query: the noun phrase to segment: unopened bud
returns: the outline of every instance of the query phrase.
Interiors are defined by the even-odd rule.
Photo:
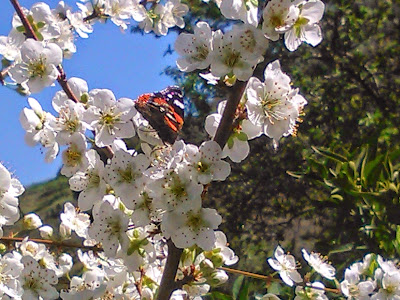
[[[39,230],[40,234],[43,239],[50,239],[52,237],[53,233],[53,229],[52,227],[48,225],[45,225],[39,228]]]
[[[42,226],[42,222],[40,218],[37,214],[33,213],[31,213],[24,216],[23,221],[24,228],[30,230],[36,229],[41,226]]]
[[[60,236],[65,239],[70,238],[71,234],[71,228],[70,228],[66,226],[62,223],[61,225],[60,223],[59,230]]]
[[[2,243],[0,243],[0,254],[2,254],[7,251],[7,249],[6,245],[5,245]]]

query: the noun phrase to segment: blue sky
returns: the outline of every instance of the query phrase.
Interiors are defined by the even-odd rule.
[[[166,37],[156,39],[153,35],[146,35],[123,33],[111,21],[106,24],[96,24],[93,32],[88,39],[77,38],[77,53],[68,60],[64,60],[63,65],[68,77],[80,77],[88,81],[89,89],[98,88],[107,88],[112,90],[117,98],[124,97],[135,99],[139,94],[159,90],[174,83],[169,77],[160,74],[167,65],[174,65],[176,58],[175,54],[162,57],[169,44],[173,45],[176,35],[171,34]],[[61,165],[61,161],[59,157],[52,164],[45,163],[40,148],[27,146],[24,141],[24,131],[19,122],[19,115],[22,109],[27,106],[27,98],[19,95],[10,89],[0,86],[0,147],[0,161],[25,185],[40,182],[55,177]],[[3,1],[0,10],[0,35],[7,35],[11,28],[11,22],[13,11],[12,5],[7,1]],[[31,95],[41,103],[44,109],[54,114],[51,104],[51,100],[56,91],[61,88],[57,85],[46,89],[40,93]],[[20,0],[21,5],[28,8],[38,1],[26,0]],[[59,1],[46,1],[52,8]],[[64,1],[76,9],[75,1]]]

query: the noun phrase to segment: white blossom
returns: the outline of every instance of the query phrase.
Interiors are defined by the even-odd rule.
[[[23,219],[23,223],[25,228],[29,230],[36,229],[41,226],[42,226],[42,222],[40,218],[37,214],[33,213],[28,213],[30,214],[25,215]]]
[[[328,300],[328,298],[325,294],[324,290],[325,286],[320,282],[313,282],[312,284],[306,287],[298,286],[297,286],[295,290],[296,296],[293,300]]]
[[[221,216],[217,213],[215,209],[203,208],[195,209],[188,211],[184,214],[175,212],[165,213],[162,221],[161,228],[163,235],[167,238],[171,238],[177,248],[187,248],[196,244],[204,250],[211,250],[216,240],[214,229],[217,229],[222,220]]]
[[[90,149],[87,153],[88,161],[88,168],[84,171],[79,171],[72,176],[69,180],[70,189],[74,191],[80,192],[78,198],[78,205],[81,210],[86,211],[92,208],[95,203],[100,201],[107,192],[107,185],[105,181],[105,169],[104,164],[101,160],[99,155],[94,149]]]
[[[60,33],[60,29],[57,18],[53,14],[48,4],[42,2],[38,2],[33,4],[30,10],[25,9],[27,8],[22,8],[22,11],[29,21],[30,18],[31,27],[33,27],[37,36],[39,40],[47,41],[59,37]],[[13,28],[19,33],[23,40],[25,39],[25,34],[24,36],[25,28],[16,12],[13,17],[12,24]]]
[[[199,183],[203,184],[207,184],[213,181],[221,181],[225,180],[230,173],[231,169],[229,163],[221,160],[222,152],[220,146],[214,141],[206,141],[208,142],[203,142],[199,148],[194,145],[186,145],[186,152],[187,160],[189,164],[193,171],[192,171]]]
[[[122,98],[117,101],[112,91],[105,89],[97,89],[91,91],[89,94],[93,104],[88,109],[85,113],[84,119],[95,131],[95,142],[98,147],[103,147],[112,144],[113,140],[117,138],[128,138],[134,136],[135,132],[132,119],[136,112],[133,101],[127,98]]]
[[[45,44],[44,42],[36,41],[32,39],[28,39],[21,45],[21,62],[17,63],[14,67],[10,69],[9,73],[12,79],[18,83],[19,83],[31,93],[38,93],[45,87],[50,86],[58,77],[59,73],[56,67],[62,63],[62,51],[60,47],[53,43]]]
[[[317,23],[321,20],[324,12],[325,6],[323,2],[319,0],[299,0],[297,6],[301,9],[297,19],[293,25],[289,30],[285,32],[284,37],[285,41],[285,45],[289,51],[295,51],[302,42],[305,42],[313,46],[318,45],[322,40],[322,36],[321,29]]]
[[[111,257],[115,257],[117,251],[121,243],[122,244],[127,245],[129,241],[127,236],[126,231],[128,227],[129,219],[121,210],[113,208],[110,203],[106,201],[100,207],[99,211],[94,214],[94,221],[89,229],[89,236],[102,243],[103,249],[107,256]]]
[[[177,26],[180,28],[184,28],[185,25],[183,17],[184,16],[188,13],[189,9],[189,7],[185,4],[181,3],[181,0],[170,0],[166,2],[165,7],[166,11],[168,11],[171,13],[167,14],[170,19],[168,22],[170,26],[170,27]]]
[[[16,61],[20,60],[20,47],[22,44],[24,40],[18,33],[15,29],[10,32],[8,36],[0,36],[0,55],[1,55],[6,59],[10,61]]]
[[[115,152],[110,164],[106,166],[107,171],[106,174],[108,183],[114,190],[116,195],[121,198],[121,202],[130,202],[138,196],[142,188],[145,184],[146,178],[143,174],[150,164],[149,159],[143,154],[139,154],[133,157],[130,153],[120,150]]]
[[[53,235],[53,229],[52,227],[48,225],[43,225],[45,226],[41,226],[39,229],[40,236],[44,239],[51,239],[51,238]]]
[[[41,268],[37,262],[30,256],[24,256],[20,261],[24,264],[24,268],[21,275],[21,282],[24,289],[23,299],[38,299],[38,297],[42,297],[44,299],[57,299],[59,295],[57,291],[54,286],[58,281],[56,274],[53,270],[45,269]]]
[[[246,90],[248,99],[246,103],[247,111],[249,120],[256,126],[261,126],[264,134],[272,138],[276,147],[281,136],[287,136],[291,134],[296,134],[296,122],[303,108],[307,101],[299,94],[297,89],[292,89],[290,85],[290,78],[281,71],[279,62],[277,60],[267,65],[264,74],[264,83],[254,77],[250,79]]]
[[[220,77],[229,74],[235,75],[238,80],[244,81],[248,80],[253,73],[256,64],[263,59],[260,57],[254,57],[250,55],[243,54],[245,48],[237,46],[235,40],[239,38],[240,32],[236,26],[232,30],[224,34],[219,30],[214,33],[213,40],[213,58],[211,64],[211,73],[215,76]]]
[[[311,267],[317,272],[324,277],[332,281],[335,277],[335,269],[333,266],[326,262],[326,258],[323,257],[317,253],[312,252],[310,255],[305,249],[302,249],[303,256],[304,258]]]
[[[270,258],[267,260],[271,267],[277,271],[278,271],[280,276],[285,283],[290,286],[293,286],[294,282],[298,283],[302,281],[301,275],[296,269],[296,262],[294,256],[288,254],[284,254],[284,250],[278,245],[274,253],[274,258]]]
[[[173,171],[170,171],[161,178],[149,183],[148,188],[150,193],[149,195],[153,198],[153,202],[156,208],[159,208],[166,211],[185,212],[195,209],[199,209],[201,206],[201,194],[203,190],[203,186],[191,179],[190,171],[186,167],[182,166]]]
[[[82,134],[78,132],[72,134],[69,141],[67,149],[63,151],[62,156],[63,166],[60,172],[63,175],[69,177],[73,176],[77,172],[86,170],[89,164],[88,160],[86,146],[87,148],[86,141],[86,137]]]
[[[17,197],[21,195],[24,191],[24,188],[18,180],[14,178],[12,178],[10,173],[0,162],[0,226],[0,236],[1,238],[3,235],[2,225],[13,225],[19,218],[19,210],[18,208],[19,202]]]
[[[87,237],[87,233],[90,223],[90,216],[87,214],[78,212],[76,208],[69,202],[68,202],[64,204],[64,212],[60,214],[60,218],[62,223],[69,231],[75,231],[78,236],[86,238]]]
[[[75,77],[71,77],[67,82],[73,94],[77,99],[81,105],[87,105],[89,100],[88,89],[88,85],[86,81],[80,78]],[[68,97],[65,92],[64,90],[61,90],[57,92],[56,93],[52,100],[52,105],[55,111],[59,112],[61,111],[63,107],[65,107]]]
[[[190,72],[196,69],[204,69],[209,67],[212,61],[212,43],[213,33],[210,28],[208,23],[204,22],[197,22],[193,34],[186,33],[182,33],[176,38],[174,49],[180,56],[177,61],[177,65],[180,70],[184,72]]]
[[[257,17],[258,9],[258,1],[228,0],[223,0],[219,1],[215,1],[220,9],[223,16],[229,19],[238,19],[243,21],[244,23],[252,25],[253,27],[257,27],[258,23],[258,15]]]
[[[243,160],[248,156],[250,149],[248,142],[250,140],[261,135],[262,133],[260,126],[254,125],[248,120],[244,118],[237,126],[233,131],[226,144],[222,152],[222,157],[229,157],[234,162],[239,162]],[[221,120],[224,109],[226,104],[226,100],[219,102],[217,109],[217,112],[207,116],[205,123],[205,128],[208,134],[212,137],[214,137]]]
[[[279,39],[279,35],[289,30],[294,24],[298,18],[299,12],[299,8],[290,0],[270,0],[266,6],[263,11],[263,19],[262,30],[267,38],[273,41],[277,41]]]
[[[18,252],[14,251],[6,254],[0,258],[0,296],[3,300],[6,295],[13,299],[18,299],[22,296],[23,290],[20,282],[18,279],[24,267],[20,260],[21,260],[21,256]]]
[[[35,146],[38,142],[47,150],[45,158],[45,162],[51,162],[55,158],[58,153],[59,149],[59,145],[56,141],[56,135],[52,128],[50,124],[55,120],[53,115],[43,110],[39,102],[33,98],[28,98],[28,102],[32,109],[25,108],[21,111],[19,119],[22,126],[26,130],[25,138],[25,142],[30,146]]]

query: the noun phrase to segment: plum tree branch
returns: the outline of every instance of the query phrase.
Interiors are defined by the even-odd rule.
[[[236,110],[244,92],[247,82],[237,81],[234,87],[232,87],[226,106],[214,139],[220,146],[222,150],[232,132],[232,126]],[[174,290],[182,286],[182,282],[176,281],[175,280],[176,275],[179,263],[179,260],[183,250],[176,247],[170,239],[168,241],[168,255],[166,264],[157,296],[156,300],[164,300],[169,299]]]

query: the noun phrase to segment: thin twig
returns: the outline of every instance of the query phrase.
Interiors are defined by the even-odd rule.
[[[41,239],[29,238],[28,241],[45,244],[48,245],[58,247],[73,248],[77,248],[89,250],[96,251],[98,252],[103,251],[101,247],[95,246],[86,246],[79,244],[71,244],[63,242],[49,240]],[[5,237],[3,236],[0,240],[1,241],[10,243],[11,242],[21,242],[25,239],[24,238],[16,237]]]
[[[271,282],[273,281],[277,282],[281,282],[281,280],[276,278],[271,277],[273,276],[263,275],[257,274],[245,271],[229,268],[223,267],[218,268],[220,269],[230,273],[241,275],[253,278],[262,280],[267,282]],[[310,285],[306,283],[301,283],[303,284],[296,283],[296,285],[310,288],[314,289],[321,290],[338,294],[341,294],[341,291],[338,289],[328,288],[326,287],[322,288],[317,286],[315,287]]]

